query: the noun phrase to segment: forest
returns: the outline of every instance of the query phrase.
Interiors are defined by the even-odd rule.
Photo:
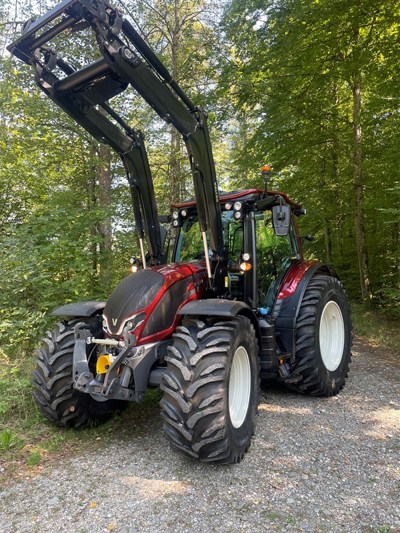
[[[219,186],[222,191],[263,186],[260,165],[272,165],[271,188],[283,191],[307,208],[307,216],[301,218],[300,233],[315,236],[305,249],[306,256],[331,264],[341,278],[352,301],[371,309],[381,309],[390,316],[400,317],[400,204],[400,126],[399,53],[400,1],[377,0],[176,0],[115,0],[194,102],[208,111]],[[32,353],[38,339],[51,321],[50,310],[66,302],[87,299],[104,299],[129,270],[129,258],[138,252],[128,185],[119,159],[107,146],[99,144],[36,89],[32,70],[9,55],[5,47],[20,34],[23,23],[30,17],[37,17],[57,2],[4,0],[0,7],[0,274],[0,354],[12,360]],[[144,132],[155,184],[159,213],[170,213],[170,203],[193,195],[193,186],[185,148],[177,132],[160,121],[146,103],[132,92],[116,103],[128,123]]]

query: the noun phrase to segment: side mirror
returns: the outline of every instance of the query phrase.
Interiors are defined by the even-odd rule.
[[[288,235],[289,231],[291,215],[291,207],[286,204],[280,204],[272,207],[272,218],[274,231],[277,236],[284,236]]]

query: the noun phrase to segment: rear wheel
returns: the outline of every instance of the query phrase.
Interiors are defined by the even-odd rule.
[[[348,374],[351,357],[351,347],[352,341],[350,312],[347,297],[342,285],[338,279],[331,276],[317,274],[310,281],[305,291],[301,304],[297,320],[296,343],[296,357],[295,366],[290,378],[290,387],[304,393],[321,396],[332,396],[338,393],[343,387]]]
[[[95,426],[108,419],[114,414],[128,406],[125,402],[110,400],[99,402],[89,395],[81,393],[73,388],[73,354],[75,342],[74,327],[79,322],[86,322],[87,326],[96,337],[101,335],[101,325],[98,318],[66,321],[58,323],[53,330],[48,332],[43,341],[43,345],[36,353],[36,367],[32,374],[33,397],[41,412],[48,420],[61,426],[80,428],[91,426]],[[88,345],[88,355],[90,363],[93,367],[96,362],[95,345]]]
[[[240,462],[249,447],[253,435],[259,388],[258,345],[254,329],[249,319],[242,316],[228,321],[185,319],[174,335],[167,359],[167,367],[161,387],[164,393],[161,403],[165,434],[174,449],[186,455],[203,461],[224,464]]]

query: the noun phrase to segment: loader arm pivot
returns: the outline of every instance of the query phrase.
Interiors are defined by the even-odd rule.
[[[97,139],[108,144],[119,153],[126,169],[131,189],[137,231],[140,239],[147,235],[150,254],[154,262],[163,262],[161,237],[152,179],[142,134],[129,126],[125,121],[108,103],[111,98],[123,92],[130,84],[165,121],[171,124],[181,133],[187,148],[192,170],[201,231],[207,233],[213,253],[213,268],[224,256],[223,236],[215,168],[205,113],[194,105],[150,48],[118,8],[103,0],[65,0],[34,22],[30,21],[25,25],[23,35],[9,46],[9,50],[21,60],[35,68],[37,83],[48,96]],[[101,57],[76,69],[67,61],[60,56],[57,50],[61,35],[67,39],[88,28],[95,36]]]

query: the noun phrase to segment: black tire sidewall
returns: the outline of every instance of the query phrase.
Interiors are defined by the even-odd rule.
[[[238,323],[237,334],[234,338],[229,351],[229,371],[227,372],[225,388],[226,422],[226,429],[229,443],[231,447],[236,449],[238,454],[243,453],[243,449],[249,446],[254,432],[255,416],[257,410],[259,386],[258,347],[254,329],[248,319],[243,319],[239,318]],[[230,415],[229,408],[229,385],[233,359],[235,352],[241,345],[246,351],[248,356],[250,367],[250,377],[251,381],[249,402],[247,412],[244,421],[241,426],[237,428],[233,426]]]
[[[351,323],[349,305],[345,294],[338,282],[335,278],[332,278],[321,293],[321,296],[316,306],[315,337],[315,348],[316,362],[320,376],[326,386],[335,390],[339,389],[346,378],[350,355],[351,347]],[[332,371],[328,370],[322,358],[320,347],[320,326],[323,311],[326,305],[330,301],[336,302],[342,314],[344,329],[344,343],[342,357],[340,363],[336,369]]]

